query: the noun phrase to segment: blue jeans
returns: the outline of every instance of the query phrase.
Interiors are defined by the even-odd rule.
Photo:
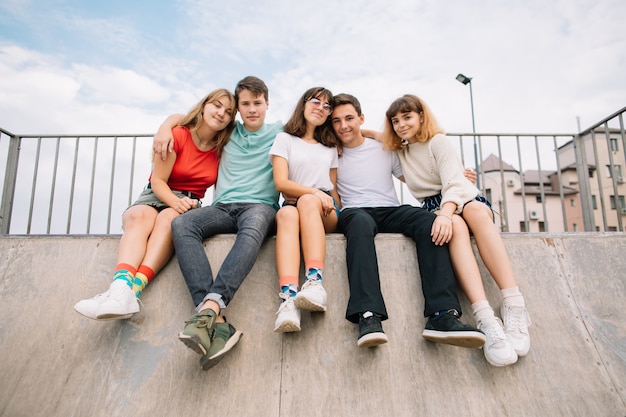
[[[172,220],[172,234],[177,258],[183,275],[197,310],[207,300],[213,300],[223,308],[227,306],[255,263],[260,248],[266,237],[275,231],[275,209],[269,205],[258,203],[237,203],[221,204],[194,209]],[[203,241],[212,236],[226,233],[236,233],[236,241],[224,261],[214,281],[212,270],[204,249]]]

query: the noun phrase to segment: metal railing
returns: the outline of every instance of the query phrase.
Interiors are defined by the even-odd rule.
[[[121,233],[121,214],[146,186],[151,169],[152,134],[98,135],[16,135],[0,128],[0,179],[3,184],[0,212],[0,234],[102,234]],[[626,142],[623,119],[625,107],[579,134],[477,133],[448,133],[457,147],[464,165],[468,154],[473,156],[473,142],[477,138],[479,167],[469,164],[478,171],[478,183],[484,194],[499,193],[496,210],[502,232],[516,231],[511,222],[530,232],[529,208],[535,199],[540,205],[543,219],[539,231],[570,231],[572,212],[568,208],[566,193],[572,194],[572,189],[563,178],[565,171],[575,169],[577,179],[576,192],[582,218],[582,231],[623,231],[622,213],[626,214],[623,196],[626,192],[620,172],[626,168],[625,152]],[[398,184],[400,199],[409,204],[415,202],[404,185]],[[511,175],[518,176],[520,187],[513,193],[506,187]],[[611,188],[603,184],[604,164],[610,174]],[[539,182],[530,187],[529,171],[536,171]],[[495,168],[487,166],[485,160],[493,154],[498,162]],[[552,183],[548,184],[543,178],[546,171],[552,173]],[[209,191],[202,204],[210,203],[213,193]],[[595,182],[590,176],[590,171],[597,173]],[[600,208],[593,204],[600,200]],[[616,138],[621,145],[616,147]]]

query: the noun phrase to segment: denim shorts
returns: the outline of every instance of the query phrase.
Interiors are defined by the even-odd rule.
[[[150,184],[148,184],[141,193],[137,199],[130,207],[138,205],[146,205],[154,208],[159,212],[169,207],[168,205],[163,202],[156,196],[151,188]],[[187,191],[171,190],[175,195],[180,198],[187,197],[198,200],[198,207],[202,206],[199,196]]]
[[[422,208],[429,211],[433,212],[441,209],[442,194],[438,194],[433,196],[425,198],[422,204]],[[479,195],[474,198],[476,199],[469,201],[478,201],[486,205],[492,212],[492,216],[495,219],[491,203],[487,199],[480,195]],[[468,204],[468,202],[464,204]]]
[[[297,200],[291,202],[283,201],[282,206],[292,206],[297,207],[297,203],[298,199],[295,199]],[[333,197],[333,203],[335,208],[335,212],[337,216],[337,218],[339,218],[340,212],[340,210],[337,203]],[[323,190],[319,190],[330,196],[330,192]]]

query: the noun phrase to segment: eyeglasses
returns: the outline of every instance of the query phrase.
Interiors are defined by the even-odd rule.
[[[313,97],[308,100],[311,104],[312,104],[314,108],[318,108],[321,106],[324,111],[329,114],[330,114],[332,110],[332,106],[330,104],[326,103],[322,104],[321,100],[317,98]]]

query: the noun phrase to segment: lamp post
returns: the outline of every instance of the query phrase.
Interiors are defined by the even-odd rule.
[[[470,94],[471,109],[472,121],[472,128],[474,135],[473,143],[474,151],[474,156],[475,168],[477,172],[477,181],[476,185],[480,190],[480,174],[478,166],[478,157],[475,125],[473,99],[472,86],[471,82],[472,78],[459,73],[456,77],[456,80],[460,82],[465,85],[469,84]]]

